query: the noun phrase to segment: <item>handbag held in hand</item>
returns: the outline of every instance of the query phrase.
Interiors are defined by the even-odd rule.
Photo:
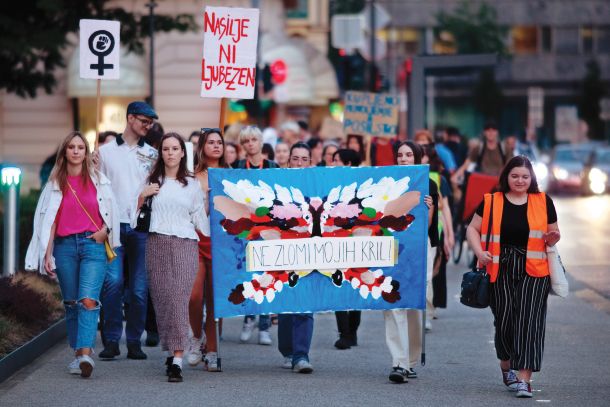
[[[566,273],[565,268],[562,263],[556,246],[547,246],[546,249],[551,282],[551,294],[559,296],[564,298],[567,297],[569,290],[569,285],[565,275]]]
[[[486,271],[486,267],[477,267],[479,262],[476,262],[472,270],[464,273],[461,285],[461,289],[460,302],[467,306],[475,308],[485,308],[489,306],[490,276]],[[491,234],[493,218],[493,203],[494,199],[492,194],[492,201],[490,210],[485,250],[487,251],[489,247],[490,234]]]
[[[147,198],[146,198],[139,211],[137,217],[135,230],[141,232],[148,233],[150,227],[152,207],[152,196]]]

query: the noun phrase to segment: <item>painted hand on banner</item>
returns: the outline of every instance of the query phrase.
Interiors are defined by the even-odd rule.
[[[243,240],[259,240],[292,239],[314,237],[391,236],[395,233],[406,230],[415,218],[409,212],[420,203],[420,192],[408,190],[409,176],[395,181],[392,177],[383,177],[376,183],[370,178],[358,186],[355,182],[346,186],[340,185],[333,188],[324,197],[307,197],[298,189],[293,187],[287,188],[277,184],[272,187],[260,180],[256,185],[248,180],[241,180],[236,183],[223,181],[225,196],[215,196],[214,208],[223,214],[222,226],[226,232]],[[389,302],[395,302],[400,298],[398,281],[383,275],[383,269],[370,270],[364,267],[332,270],[311,270],[271,271],[253,274],[253,278],[235,287],[229,297],[230,301],[237,304],[249,299],[260,304],[264,301],[272,302],[277,294],[281,292],[286,284],[294,288],[300,279],[316,271],[329,278],[336,287],[350,286],[364,298],[383,299]]]

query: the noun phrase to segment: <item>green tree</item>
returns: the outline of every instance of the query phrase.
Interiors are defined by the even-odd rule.
[[[141,55],[144,51],[144,41],[149,35],[149,22],[148,9],[143,9],[141,13],[133,13],[112,5],[110,0],[22,0],[20,1],[4,1],[0,7],[0,88],[23,97],[34,97],[41,88],[47,93],[51,93],[57,84],[55,70],[66,65],[63,52],[67,47],[75,45],[70,39],[70,34],[78,33],[80,19],[99,19],[121,21],[121,42],[128,50]],[[186,14],[172,16],[155,14],[154,27],[155,32],[167,32],[175,30],[182,32],[196,30],[197,26],[192,15]]]
[[[435,37],[442,41],[447,37],[446,33],[450,34],[452,45],[458,54],[496,53],[501,56],[508,56],[508,51],[505,42],[507,31],[506,27],[499,25],[495,8],[483,2],[475,9],[472,1],[463,0],[452,13],[440,12],[436,15],[437,23],[435,30]],[[495,72],[493,68],[486,68],[481,71],[473,92],[475,106],[480,113],[487,118],[494,118],[499,119],[503,102],[503,94],[495,78]]]
[[[578,105],[580,118],[584,120],[588,126],[588,135],[590,139],[604,139],[604,126],[600,116],[600,101],[605,94],[604,85],[601,79],[601,73],[599,65],[594,59],[587,63],[587,72],[580,86],[580,92]]]

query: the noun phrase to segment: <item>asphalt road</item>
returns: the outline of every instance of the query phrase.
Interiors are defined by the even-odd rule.
[[[337,333],[333,314],[315,315],[315,328],[311,359],[315,370],[312,375],[300,375],[280,368],[282,360],[276,346],[237,343],[242,321],[238,319],[226,320],[221,350],[224,372],[206,373],[201,366],[185,368],[183,384],[166,383],[161,348],[144,348],[150,357],[145,361],[126,360],[123,343],[121,356],[113,362],[97,362],[93,377],[87,381],[67,374],[66,366],[71,356],[66,343],[62,343],[0,385],[0,406],[168,406],[235,406],[351,406],[374,405],[454,406],[529,405],[541,403],[559,406],[607,406],[610,399],[610,289],[609,197],[603,198],[556,198],[562,235],[559,249],[568,270],[572,293],[565,299],[554,297],[549,298],[545,353],[542,371],[533,377],[534,400],[517,399],[503,386],[493,347],[493,325],[490,311],[470,309],[460,304],[457,298],[459,283],[465,266],[451,266],[448,271],[449,297],[448,309],[440,310],[427,339],[426,365],[417,368],[419,377],[401,385],[391,384],[387,378],[391,365],[390,355],[385,344],[383,318],[380,312],[365,312],[359,334],[359,346],[345,351],[334,350],[333,346]],[[274,325],[272,332],[275,342],[277,329]]]

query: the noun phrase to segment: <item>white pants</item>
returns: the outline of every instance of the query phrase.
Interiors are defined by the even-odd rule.
[[[384,317],[386,336],[386,342],[392,357],[392,367],[413,367],[417,365],[422,351],[422,311],[410,309],[396,309],[384,311]],[[432,304],[432,275],[434,255],[435,249],[431,247],[428,239],[426,281],[426,300],[427,306]]]
[[[430,247],[430,242],[428,238],[427,257],[426,282],[426,319],[430,320],[434,317],[435,308],[433,304],[433,288],[432,283],[433,275],[434,261],[436,254],[437,248]]]

